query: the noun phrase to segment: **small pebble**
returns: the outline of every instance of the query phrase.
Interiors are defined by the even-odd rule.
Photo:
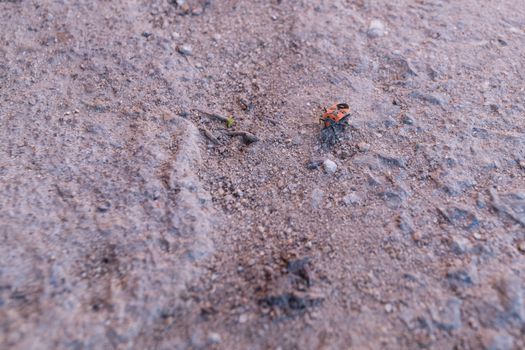
[[[192,46],[187,44],[186,44],[179,46],[177,49],[179,53],[185,56],[191,56],[192,54]]]
[[[319,188],[315,188],[312,192],[312,207],[316,209],[319,208],[321,203],[322,203],[324,195],[324,191],[323,191]]]
[[[525,254],[525,241],[523,241],[519,243],[518,246],[519,251],[524,252]]]
[[[100,212],[108,212],[111,207],[111,203],[108,201],[101,201],[97,206],[97,211]]]
[[[357,146],[360,152],[366,152],[370,150],[370,145],[368,143],[364,142],[360,142]]]
[[[370,22],[370,24],[367,33],[368,36],[372,38],[380,37],[384,35],[385,35],[385,27],[383,23],[379,19],[375,19]]]
[[[383,125],[387,128],[391,128],[395,126],[396,124],[396,120],[390,116],[389,116],[383,121]]]
[[[391,313],[393,311],[393,307],[390,303],[386,303],[384,307],[386,312],[389,313]]]
[[[220,334],[214,332],[210,332],[212,333],[209,333],[208,338],[209,342],[213,344],[217,344],[221,343],[221,339],[222,341]]]
[[[337,168],[337,164],[331,160],[330,159],[326,159],[323,163],[323,166],[325,170],[328,174],[332,174],[336,172]]]
[[[192,10],[192,15],[197,16],[201,15],[204,11],[204,8],[202,6],[198,5],[199,6],[195,6]]]
[[[361,199],[358,195],[354,193],[349,193],[351,194],[347,194],[343,199],[343,203],[348,206],[354,204],[358,204],[361,200]]]
[[[416,242],[417,242],[421,241],[423,237],[421,232],[417,230],[413,232],[411,236],[413,241]]]
[[[239,319],[239,323],[246,323],[248,320],[248,316],[247,314],[244,314],[240,315]]]
[[[413,125],[414,123],[413,118],[409,115],[405,115],[402,120],[403,124],[408,125]]]
[[[322,161],[318,160],[312,160],[307,164],[307,168],[311,170],[317,169],[322,163]]]
[[[459,236],[455,237],[453,237],[450,245],[452,250],[455,254],[462,254],[467,252],[472,248],[471,245],[470,241],[466,238]]]
[[[183,4],[179,6],[181,12],[185,14],[189,13],[190,9],[190,5],[189,7],[188,3],[183,3]]]

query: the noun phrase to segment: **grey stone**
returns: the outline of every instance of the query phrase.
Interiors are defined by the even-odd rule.
[[[479,221],[474,213],[468,210],[456,207],[452,207],[445,210],[441,209],[438,209],[439,213],[452,225],[456,227],[461,228],[468,230],[474,230],[478,229],[480,225]]]
[[[406,169],[406,161],[403,159],[399,157],[395,157],[387,155],[384,155],[380,154],[378,156],[382,163],[391,167],[397,167],[401,168]]]
[[[212,332],[208,334],[208,339],[209,343],[213,344],[217,344],[221,343],[222,339],[219,333]]]
[[[347,194],[343,199],[343,203],[348,206],[350,205],[357,204],[361,202],[361,199],[357,194],[353,193],[349,193],[351,194]]]
[[[467,286],[470,286],[474,284],[474,279],[470,272],[466,269],[453,269],[447,273],[447,278],[450,284],[453,289],[456,289]]]
[[[378,196],[383,199],[388,207],[392,209],[396,209],[400,207],[403,202],[405,198],[405,194],[391,191],[386,191],[378,193]]]
[[[328,174],[332,174],[336,172],[337,168],[337,164],[331,160],[330,159],[326,159],[323,163],[323,166],[325,170]]]
[[[316,209],[319,208],[323,200],[324,195],[324,191],[318,188],[315,188],[312,192],[311,196],[312,198],[312,207]]]
[[[192,46],[188,44],[183,44],[177,48],[177,51],[181,54],[185,56],[191,56],[192,54]]]
[[[368,143],[364,142],[360,142],[357,146],[360,152],[366,152],[370,150],[370,145]]]
[[[412,220],[406,215],[400,215],[398,219],[398,223],[399,227],[403,233],[407,234],[411,234],[414,232]]]
[[[393,118],[389,116],[383,122],[384,126],[387,128],[391,128],[395,126],[396,124],[396,120]]]
[[[408,115],[403,116],[402,120],[403,124],[408,125],[413,125],[414,123],[414,121],[411,115],[407,114]]]
[[[471,250],[472,249],[472,245],[470,241],[466,238],[461,236],[456,236],[452,238],[450,245],[452,251],[456,254],[463,254]]]
[[[367,31],[367,35],[371,38],[375,38],[380,37],[385,35],[385,27],[382,21],[378,19],[373,19],[370,23]]]

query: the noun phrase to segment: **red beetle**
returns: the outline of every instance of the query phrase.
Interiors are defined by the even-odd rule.
[[[320,120],[323,124],[323,129],[321,132],[321,137],[323,142],[329,145],[331,145],[338,141],[338,134],[344,130],[347,125],[347,121],[350,116],[349,112],[350,110],[349,105],[345,103],[338,103],[340,104],[335,104],[329,108],[325,108]]]
[[[335,122],[335,124],[340,123],[346,123],[346,118],[350,116],[349,112],[350,110],[349,105],[344,103],[340,103],[324,109],[326,111],[322,115],[320,119],[324,124],[325,128],[332,126]]]

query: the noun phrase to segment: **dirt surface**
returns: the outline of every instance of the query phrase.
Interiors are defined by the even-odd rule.
[[[5,1],[0,3],[0,349],[525,349],[525,76],[525,8],[520,0],[405,1],[233,1]],[[318,120],[323,108],[338,102],[348,103],[352,111],[350,125],[334,148],[322,147]],[[227,135],[241,130],[255,135],[259,141],[246,144],[240,136]],[[234,117],[234,126],[200,111]]]

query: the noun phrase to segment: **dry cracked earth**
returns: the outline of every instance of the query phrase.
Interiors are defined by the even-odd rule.
[[[524,349],[525,343],[525,8],[522,0],[402,0],[398,1],[340,0],[102,1],[0,0],[0,349],[14,349]],[[333,148],[321,144],[319,118],[323,108],[341,101],[351,106],[350,124]],[[245,142],[242,131],[257,136],[257,142]],[[223,119],[229,116],[235,121],[228,127]]]

